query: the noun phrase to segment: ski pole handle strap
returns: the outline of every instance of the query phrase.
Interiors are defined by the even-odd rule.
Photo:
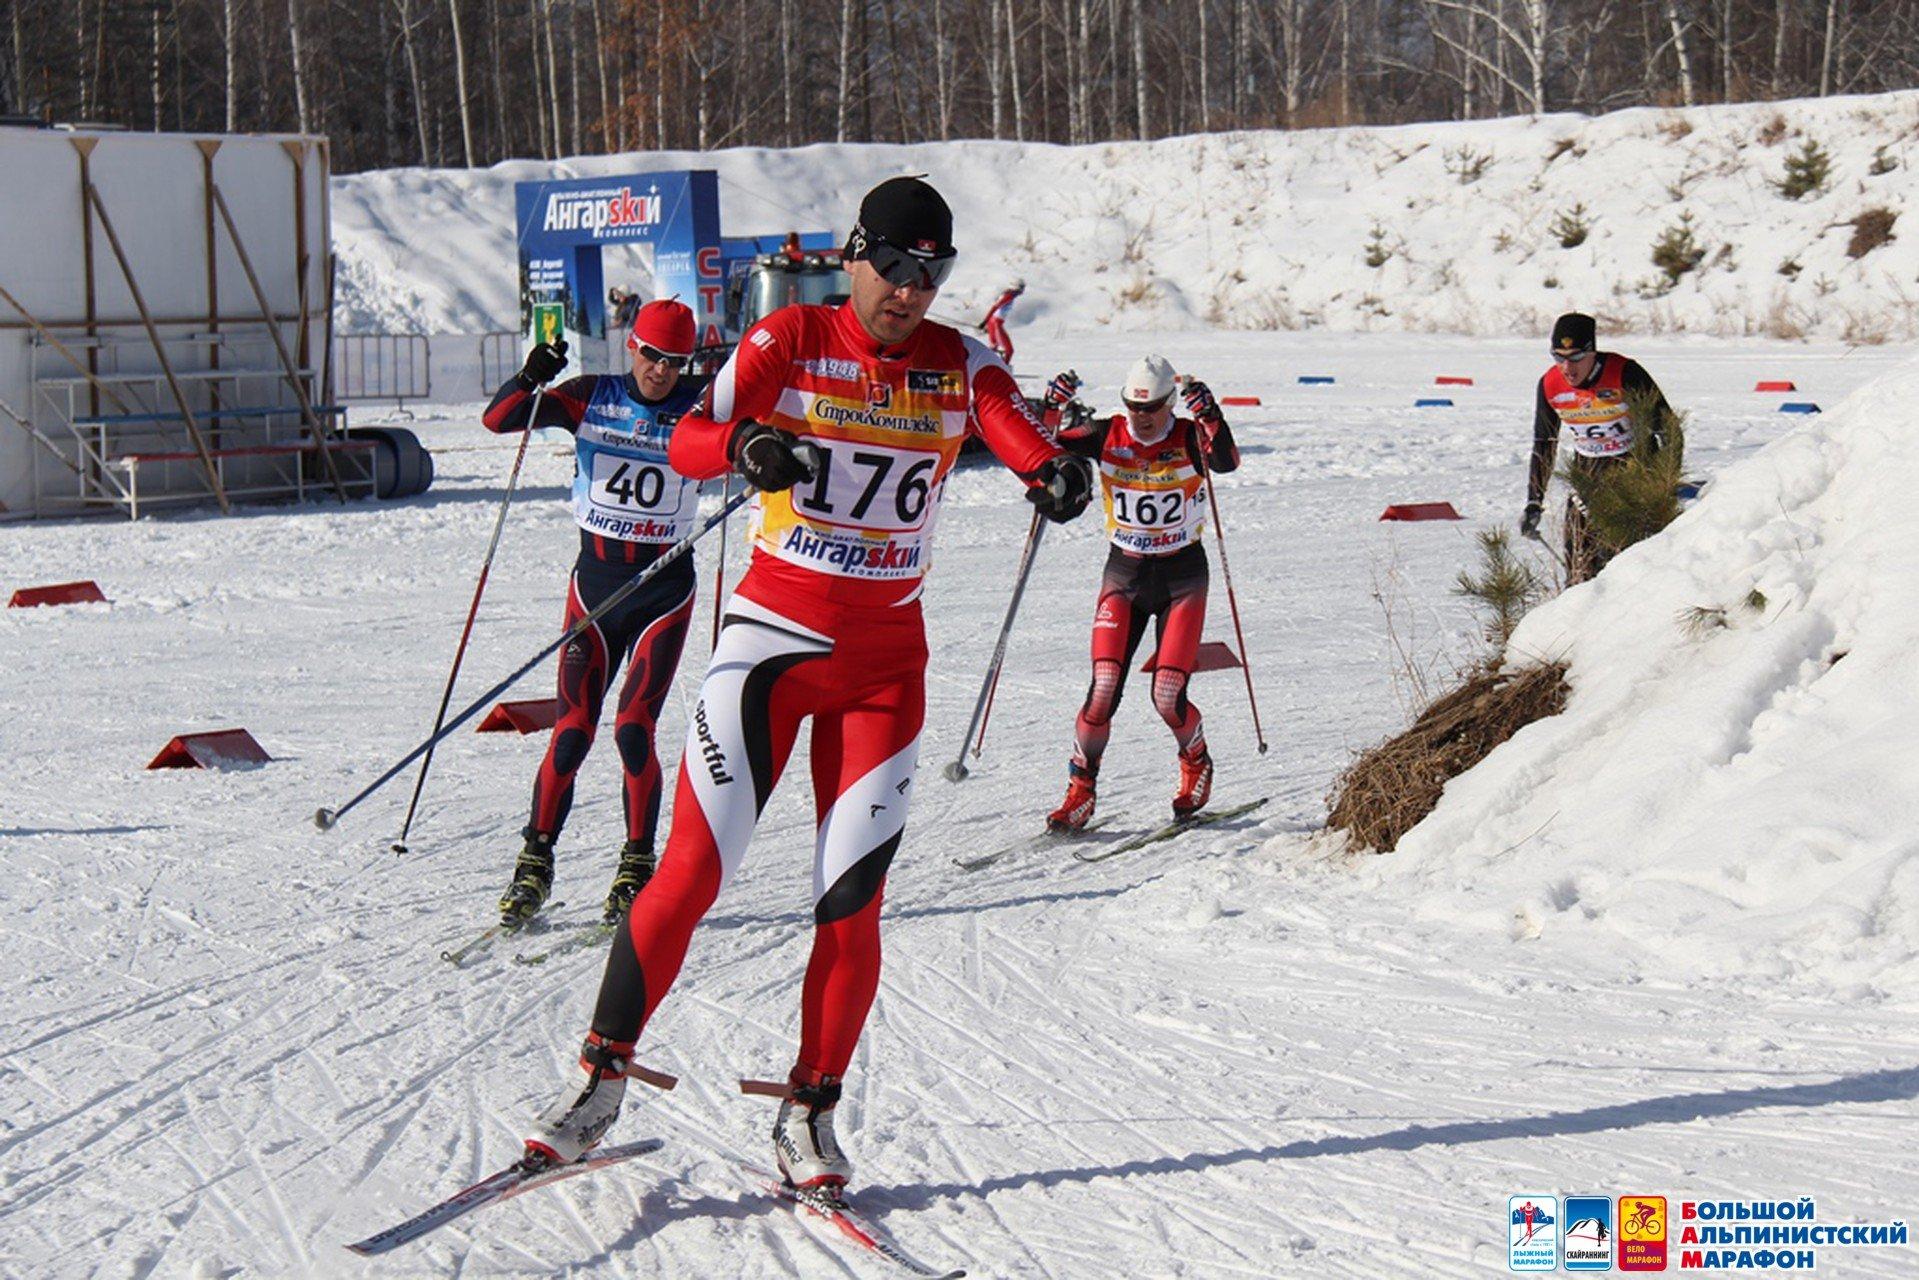
[[[778,1098],[784,1100],[792,1097],[792,1087],[787,1081],[774,1081],[747,1079],[739,1080],[739,1087],[742,1094],[752,1096],[762,1096]]]
[[[670,1091],[678,1085],[678,1077],[645,1067],[635,1062],[629,1061],[623,1074],[629,1079],[638,1081],[664,1091]]]

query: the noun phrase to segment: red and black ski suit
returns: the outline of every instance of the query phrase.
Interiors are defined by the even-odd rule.
[[[1204,625],[1209,568],[1202,537],[1208,475],[1236,471],[1240,456],[1223,416],[1204,423],[1176,417],[1163,439],[1149,445],[1134,438],[1124,414],[1061,432],[1059,443],[1069,451],[1098,461],[1111,546],[1104,572],[1092,631],[1092,680],[1075,724],[1074,774],[1089,779],[1097,777],[1129,666],[1149,622],[1158,624],[1152,688],[1154,707],[1171,729],[1182,754],[1196,754],[1203,743],[1202,717],[1186,696]]]
[[[1617,353],[1599,352],[1586,381],[1576,385],[1568,380],[1562,366],[1556,365],[1540,378],[1535,399],[1534,438],[1528,473],[1528,506],[1541,506],[1551,476],[1562,430],[1568,436],[1573,457],[1568,466],[1584,474],[1599,475],[1621,464],[1632,452],[1643,418],[1653,454],[1668,446],[1668,426],[1674,416],[1659,386],[1639,363]],[[1592,533],[1583,505],[1575,494],[1569,496],[1564,517],[1564,547],[1569,583],[1588,580],[1599,572],[1613,555]]]
[[[562,627],[567,631],[649,565],[681,536],[697,508],[695,486],[670,472],[666,459],[667,439],[704,389],[704,383],[683,378],[661,402],[646,401],[631,374],[577,376],[547,390],[532,421],[532,395],[516,375],[501,387],[483,415],[484,426],[498,434],[554,426],[571,431],[577,444],[573,502],[581,549],[570,576]],[[628,667],[615,712],[615,740],[621,758],[626,839],[652,854],[663,788],[654,730],[674,677],[688,629],[696,586],[693,557],[683,555],[566,646],[560,654],[557,688],[560,711],[534,784],[528,833],[558,837],[572,806],[575,778],[595,739],[605,696],[624,658]]]
[[[828,457],[816,480],[755,498],[752,560],[728,603],[683,752],[672,820],[658,871],[637,897],[608,957],[590,1039],[627,1055],[681,967],[692,932],[737,867],[806,717],[812,717],[811,768],[818,823],[814,852],[814,942],[802,989],[801,1041],[793,1078],[802,1084],[844,1074],[877,988],[880,964],[879,916],[885,876],[903,834],[922,724],[927,651],[918,598],[945,480],[967,434],[976,433],[1002,462],[1028,480],[1060,451],[1045,438],[1005,366],[981,344],[937,323],[923,323],[901,347],[884,347],[868,335],[849,305],[784,307],[748,331],[700,410],[680,423],[670,443],[673,466],[690,477],[716,477],[727,471],[733,429],[748,418],[813,441]]]

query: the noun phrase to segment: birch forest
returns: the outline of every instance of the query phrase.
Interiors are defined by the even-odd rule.
[[[0,115],[145,130],[326,133],[337,171],[412,165],[458,166],[609,151],[985,138],[1076,143],[1246,128],[1296,128],[1873,92],[1919,85],[1919,0],[998,0],[11,0],[1,0]]]

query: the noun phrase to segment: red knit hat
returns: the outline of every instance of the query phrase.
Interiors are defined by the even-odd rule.
[[[636,350],[643,344],[669,355],[692,356],[696,343],[696,324],[691,308],[676,300],[656,300],[643,305],[637,313],[626,342],[627,350]]]

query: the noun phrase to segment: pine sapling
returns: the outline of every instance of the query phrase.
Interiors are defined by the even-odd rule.
[[[1651,257],[1654,264],[1665,274],[1669,288],[1677,283],[1683,275],[1694,270],[1705,257],[1707,252],[1694,235],[1692,218],[1689,212],[1683,212],[1676,223],[1666,228],[1653,246]]]
[[[1577,203],[1569,209],[1560,211],[1554,219],[1549,229],[1563,248],[1575,248],[1587,240],[1590,229],[1590,222],[1584,203]]]
[[[1683,477],[1684,447],[1684,417],[1668,409],[1661,411],[1655,396],[1642,391],[1630,397],[1629,408],[1635,425],[1632,449],[1618,461],[1601,467],[1566,466],[1560,473],[1584,508],[1591,534],[1609,557],[1663,530],[1680,512],[1678,489]]]
[[[1806,138],[1798,151],[1788,155],[1784,163],[1784,175],[1773,184],[1784,198],[1795,200],[1824,190],[1831,174],[1831,160],[1829,154],[1813,138]]]
[[[1478,532],[1479,564],[1477,573],[1462,569],[1457,576],[1455,593],[1474,601],[1483,635],[1491,650],[1488,667],[1497,667],[1503,659],[1508,642],[1523,616],[1546,594],[1547,585],[1533,567],[1515,556],[1509,532],[1503,528],[1490,528]]]

